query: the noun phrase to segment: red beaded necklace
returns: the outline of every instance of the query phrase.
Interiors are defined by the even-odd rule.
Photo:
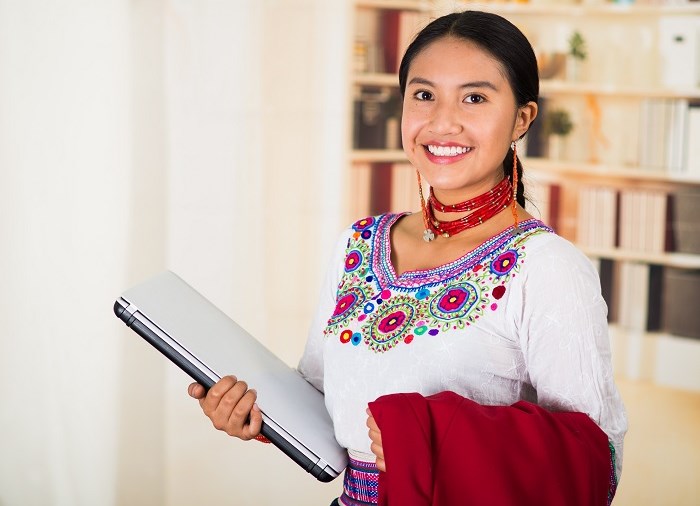
[[[478,196],[463,202],[451,205],[445,205],[438,201],[431,187],[430,194],[426,208],[427,220],[426,226],[430,231],[440,234],[444,237],[451,237],[465,230],[481,224],[508,207],[513,198],[513,191],[508,177],[504,177],[500,183],[490,190]],[[468,212],[470,213],[454,221],[440,221],[435,216],[435,210],[446,213],[455,212]]]

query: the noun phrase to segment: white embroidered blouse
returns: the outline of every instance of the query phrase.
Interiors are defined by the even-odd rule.
[[[448,389],[484,405],[509,405],[520,400],[532,401],[551,411],[576,411],[588,414],[607,435],[615,450],[617,477],[621,470],[623,438],[627,428],[626,414],[613,378],[607,322],[607,306],[601,295],[598,274],[586,256],[538,220],[521,222],[522,234],[514,237],[508,229],[455,261],[435,269],[407,272],[397,277],[391,264],[390,226],[403,215],[387,214],[360,220],[344,232],[338,244],[299,368],[308,381],[323,392],[339,443],[353,452],[370,455],[370,442],[365,424],[367,404],[383,394],[414,391],[428,396]]]

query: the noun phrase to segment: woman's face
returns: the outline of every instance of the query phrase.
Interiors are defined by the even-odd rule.
[[[409,159],[433,188],[435,192],[444,203],[457,202],[489,190],[503,178],[502,162],[511,143],[525,133],[537,110],[536,104],[531,103],[521,108],[517,107],[514,95],[500,63],[476,45],[460,39],[446,37],[433,42],[415,57],[409,68],[403,105],[402,128],[403,145]]]

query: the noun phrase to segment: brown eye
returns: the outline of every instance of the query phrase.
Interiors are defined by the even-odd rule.
[[[424,101],[429,101],[433,99],[433,97],[432,93],[425,91],[419,91],[414,94],[414,96],[417,100]]]
[[[464,102],[474,104],[478,104],[483,102],[485,98],[480,95],[474,94],[472,94],[465,97]]]

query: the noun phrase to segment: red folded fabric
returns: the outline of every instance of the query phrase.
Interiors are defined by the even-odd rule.
[[[586,414],[571,412],[550,412],[534,404],[522,401],[509,406],[483,406],[452,392],[443,392],[426,398],[416,393],[386,395],[368,404],[380,430],[387,472],[379,475],[379,506],[467,505],[472,506],[541,505],[607,505],[610,482],[610,456],[607,436]]]

